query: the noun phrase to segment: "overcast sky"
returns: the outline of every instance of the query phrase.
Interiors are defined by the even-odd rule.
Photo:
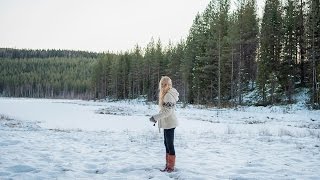
[[[115,52],[128,50],[133,48],[136,43],[144,48],[153,36],[156,41],[159,37],[165,46],[170,40],[175,43],[186,37],[195,17],[198,12],[203,12],[210,0],[0,0],[0,47],[22,48],[35,49],[66,49],[96,51],[100,52],[109,50]]]

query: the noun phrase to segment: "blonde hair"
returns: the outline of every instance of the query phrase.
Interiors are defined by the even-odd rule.
[[[172,88],[172,80],[167,76],[162,76],[160,81],[159,84],[159,106],[162,106],[163,104],[164,97],[169,90],[170,89]]]

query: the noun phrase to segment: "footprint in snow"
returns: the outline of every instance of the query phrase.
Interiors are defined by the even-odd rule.
[[[8,140],[0,142],[0,146],[7,146],[19,144],[21,141],[13,140]]]
[[[107,169],[98,169],[94,172],[97,174],[103,174],[107,172]]]
[[[85,170],[83,171],[89,174],[103,174],[107,172],[107,169],[87,169],[89,170]]]
[[[11,174],[8,172],[0,172],[0,176],[9,176]]]
[[[29,172],[37,170],[31,166],[25,165],[15,165],[17,166],[12,166],[7,168],[8,170],[14,173],[22,173]]]

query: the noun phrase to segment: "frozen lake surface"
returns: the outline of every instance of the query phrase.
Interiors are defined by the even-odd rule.
[[[227,109],[204,108],[200,106],[177,107],[177,116],[181,125],[175,130],[175,145],[177,158],[176,165],[177,171],[172,173],[163,173],[158,170],[164,167],[165,161],[165,151],[163,143],[163,132],[149,122],[150,115],[157,113],[157,105],[146,103],[142,101],[98,102],[91,101],[13,98],[0,98],[0,179],[149,179],[316,179],[320,179],[320,111],[310,111],[301,103],[288,106],[262,107],[243,107]]]

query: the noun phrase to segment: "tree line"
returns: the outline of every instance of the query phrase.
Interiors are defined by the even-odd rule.
[[[260,98],[259,104],[264,105],[279,103],[292,103],[295,89],[302,87],[310,90],[311,105],[319,105],[319,70],[320,44],[319,37],[320,27],[319,0],[288,0],[282,4],[279,0],[267,0],[265,6],[262,20],[257,17],[256,0],[237,0],[237,9],[230,13],[230,0],[221,0],[210,2],[205,11],[197,15],[186,39],[174,45],[170,44],[163,48],[160,39],[156,42],[152,39],[144,51],[138,46],[133,50],[120,55],[99,57],[95,77],[95,94],[98,98],[109,96],[116,98],[134,98],[145,94],[149,100],[156,100],[158,81],[162,75],[169,75],[173,80],[175,86],[181,94],[182,99],[185,103],[210,104],[221,106],[231,104],[243,104],[243,95],[256,89]]]
[[[0,58],[20,59],[29,58],[44,58],[59,57],[78,58],[76,57],[92,58],[96,58],[98,55],[98,53],[92,52],[83,51],[65,50],[57,49],[59,50],[53,49],[48,50],[44,49],[39,49],[35,50],[29,49],[23,49],[5,48],[0,48]]]
[[[196,15],[187,37],[176,44],[163,45],[160,39],[156,40],[152,38],[145,48],[136,45],[133,49],[119,53],[107,53],[75,52],[72,57],[68,51],[59,52],[61,56],[55,56],[52,49],[45,57],[40,55],[43,50],[33,52],[37,57],[32,56],[24,51],[20,53],[29,55],[16,55],[22,50],[17,50],[14,56],[6,50],[0,49],[0,63],[17,61],[28,63],[35,61],[48,64],[41,67],[45,72],[47,67],[52,76],[48,77],[42,82],[36,81],[36,84],[51,86],[56,83],[56,94],[51,89],[51,95],[70,94],[70,92],[84,94],[93,98],[101,98],[110,97],[116,99],[125,99],[143,96],[149,101],[157,101],[158,82],[163,74],[171,77],[175,86],[180,93],[181,100],[185,103],[200,104],[209,104],[219,106],[244,104],[244,95],[250,92],[256,92],[259,100],[258,104],[265,105],[280,103],[293,103],[293,95],[298,88],[307,88],[310,92],[310,102],[313,107],[319,106],[320,95],[319,90],[320,29],[320,5],[319,0],[287,0],[283,2],[279,0],[266,0],[263,17],[258,19],[256,0],[236,0],[236,10],[230,11],[231,0],[212,0],[204,11]],[[53,75],[55,71],[49,65],[52,60],[61,64],[60,68],[64,68],[64,63],[73,63],[73,71],[69,71],[70,66],[59,73],[69,72],[68,76],[60,75],[60,79]],[[12,93],[12,89],[8,88],[7,81],[0,80],[0,89],[5,94]],[[22,73],[26,70],[17,64],[17,74]],[[78,78],[82,86],[73,85]],[[18,78],[20,83],[15,86],[20,87],[21,82],[29,82]],[[3,69],[11,69],[10,65]],[[68,83],[73,84],[65,88]],[[11,79],[12,83],[18,81]],[[73,74],[78,74],[76,79]]]
[[[22,59],[0,58],[0,92],[2,96],[15,97],[51,98],[75,98],[88,99],[92,98],[91,88],[91,80],[92,68],[94,63],[94,59],[81,57],[82,58],[75,58],[55,57],[53,58],[34,58]]]

